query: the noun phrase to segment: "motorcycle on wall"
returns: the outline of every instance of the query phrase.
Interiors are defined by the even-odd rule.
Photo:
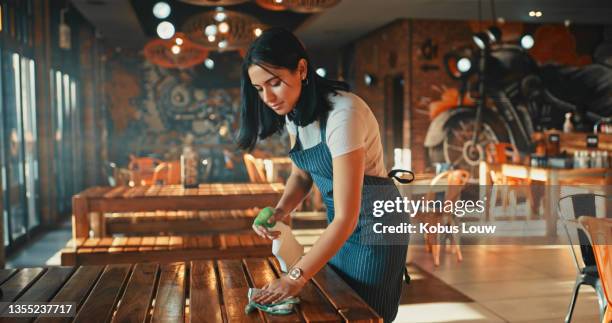
[[[523,155],[534,151],[534,144],[531,138],[532,132],[550,129],[561,129],[567,112],[571,112],[574,126],[577,131],[591,131],[598,123],[612,121],[612,66],[594,64],[582,67],[573,67],[551,64],[539,65],[526,51],[533,46],[535,40],[529,35],[524,35],[520,41],[521,45],[495,43],[501,39],[501,31],[494,26],[485,32],[475,34],[473,38],[479,50],[475,51],[469,46],[447,54],[444,58],[445,67],[450,77],[461,82],[457,106],[440,113],[433,119],[426,135],[425,143],[431,163],[447,163],[452,168],[466,169],[476,176],[480,160],[485,160],[485,146],[490,143],[508,142],[514,144]],[[464,105],[464,99],[469,93],[475,98],[476,105]]]

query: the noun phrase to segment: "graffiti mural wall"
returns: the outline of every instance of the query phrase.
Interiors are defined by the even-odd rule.
[[[207,70],[199,68],[181,70],[160,68],[135,55],[131,57],[123,55],[110,60],[109,70],[112,82],[107,85],[112,123],[112,129],[110,133],[110,161],[123,166],[127,165],[130,155],[141,156],[151,156],[164,160],[179,160],[184,140],[189,133],[195,137],[194,145],[201,157],[209,159],[213,163],[210,181],[244,181],[248,180],[242,161],[242,153],[236,148],[235,139],[238,130],[240,99],[239,83],[236,72],[228,71],[224,76],[222,72],[216,72],[216,87],[207,84],[203,75]],[[288,138],[281,136],[275,136],[260,144],[259,148],[265,153],[275,155],[286,155]],[[232,64],[239,66],[239,62]]]
[[[489,27],[492,22],[427,20],[402,20],[380,29],[355,42],[354,76],[357,82],[366,74],[372,74],[376,79],[383,80],[390,75],[398,75],[396,68],[385,62],[373,68],[362,62],[376,62],[392,53],[401,58],[408,58],[404,75],[404,98],[406,108],[403,147],[412,150],[412,168],[418,172],[433,171],[435,161],[425,145],[427,134],[436,118],[459,105],[473,107],[478,100],[473,95],[478,86],[471,86],[461,103],[459,98],[461,82],[450,77],[445,68],[444,58],[447,54],[467,47],[474,53],[478,51],[472,39],[473,34]],[[508,93],[529,88],[536,80],[566,100],[582,106],[595,97],[602,99],[584,108],[607,113],[612,102],[608,103],[612,95],[607,89],[612,87],[612,54],[612,26],[550,24],[546,25],[507,22],[501,25],[503,43],[518,45],[519,40],[524,33],[532,34],[536,44],[526,53],[535,68],[547,72],[514,84],[505,83],[511,87],[502,90]],[[516,108],[529,114],[535,111],[537,115],[529,115],[533,120],[525,120],[525,133],[543,128],[557,127],[563,120],[564,113],[555,113],[555,106],[549,103],[530,107],[528,102],[512,102]],[[385,93],[385,88],[357,86],[356,91],[372,106],[382,129],[385,124],[381,121],[391,116],[385,110],[384,98],[380,98],[376,93]],[[553,79],[574,80],[570,82],[554,84]],[[388,45],[390,37],[394,39],[395,45]],[[502,97],[498,97],[499,101],[510,102]],[[387,152],[386,159],[393,158]],[[473,68],[478,61],[472,61]],[[367,54],[374,51],[376,55]],[[505,76],[497,74],[501,79]]]

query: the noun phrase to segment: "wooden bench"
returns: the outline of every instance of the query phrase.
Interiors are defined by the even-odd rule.
[[[244,310],[247,300],[248,287],[261,287],[278,276],[278,265],[273,258],[249,258],[228,260],[206,260],[161,264],[154,263],[124,264],[101,266],[8,269],[0,270],[0,286],[4,293],[0,299],[1,302],[67,302],[74,304],[74,317],[52,318],[38,317],[34,322],[94,322],[225,322],[382,322],[381,318],[330,268],[326,266],[306,285],[299,296],[302,301],[293,314],[285,315],[271,315],[257,310],[247,315]]]
[[[86,238],[72,239],[61,252],[61,265],[93,265],[144,262],[167,262],[186,261],[198,259],[239,258],[247,256],[259,257],[271,255],[271,241],[258,236],[254,232],[236,234],[194,235],[180,236],[144,236],[122,237]]]
[[[136,212],[106,213],[104,222],[106,226],[105,230],[106,234],[111,235],[119,233],[127,235],[156,235],[160,233],[169,234],[197,234],[208,233],[229,232],[250,231],[253,221],[259,210],[253,208],[244,210],[189,211],[168,211],[162,210],[146,212]]]

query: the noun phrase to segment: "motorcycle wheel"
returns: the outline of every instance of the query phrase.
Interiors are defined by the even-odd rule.
[[[509,137],[506,131],[500,126],[496,127],[494,123],[487,121],[483,121],[476,145],[472,145],[472,138],[476,121],[467,116],[450,119],[445,129],[444,139],[442,143],[427,150],[432,163],[449,163],[453,169],[463,169],[469,171],[473,179],[477,179],[479,174],[478,172],[479,162],[485,159],[485,146],[490,143],[509,142]]]

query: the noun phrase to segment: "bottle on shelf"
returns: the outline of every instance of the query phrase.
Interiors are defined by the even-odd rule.
[[[565,114],[565,121],[563,125],[563,132],[566,133],[570,133],[574,131],[574,127],[572,121],[571,122],[572,114],[573,113],[569,112]]]
[[[188,133],[185,138],[184,143],[183,151],[181,155],[180,161],[181,167],[181,181],[182,185],[186,188],[194,188],[198,187],[198,164],[199,160],[198,155],[193,146],[194,137],[192,133]]]

